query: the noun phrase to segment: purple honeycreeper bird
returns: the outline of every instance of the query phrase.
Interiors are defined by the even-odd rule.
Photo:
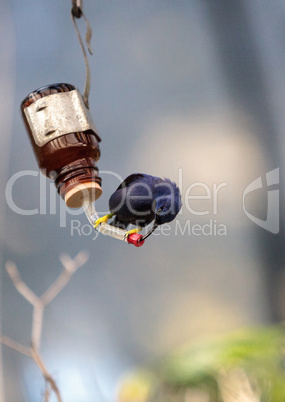
[[[129,176],[121,183],[117,189],[111,196],[109,200],[109,204],[110,214],[104,216],[95,222],[95,227],[113,217],[112,225],[125,229],[131,224],[138,226],[138,228],[127,231],[126,236],[132,233],[138,233],[141,229],[149,224],[153,221],[153,225],[150,231],[140,240],[145,240],[159,225],[170,222],[175,219],[182,206],[181,199],[181,194],[179,189],[176,184],[169,179],[165,178],[164,179],[146,174],[137,173]]]

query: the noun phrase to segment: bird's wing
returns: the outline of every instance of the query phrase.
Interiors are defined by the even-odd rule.
[[[150,194],[153,176],[138,173],[128,176],[111,196],[109,200],[109,209],[116,217],[116,222],[134,224],[138,221],[140,221],[140,226],[144,226],[154,219],[154,215],[152,209],[153,200]],[[145,186],[149,184],[149,189]],[[132,191],[131,198],[129,192]],[[136,211],[140,211],[137,214]]]
[[[111,196],[109,200],[109,208],[112,213],[116,213],[121,212],[121,210],[126,208],[125,203],[123,200],[125,199],[126,195],[127,188],[137,181],[138,181],[145,177],[145,175],[138,173],[134,174],[132,174],[125,179],[119,186]],[[120,208],[117,207],[120,206]]]
[[[119,186],[116,191],[129,186],[136,181],[145,177],[145,175],[140,173],[135,173],[137,174],[132,174],[125,179]]]

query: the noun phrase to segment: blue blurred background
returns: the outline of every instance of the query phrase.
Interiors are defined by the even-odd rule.
[[[42,353],[46,365],[57,381],[65,400],[71,402],[114,402],[120,379],[135,367],[150,364],[182,344],[213,335],[220,335],[238,328],[280,321],[285,317],[284,283],[283,178],[285,112],[285,3],[281,0],[252,2],[245,0],[234,2],[223,0],[124,0],[84,1],[84,11],[93,29],[92,43],[90,110],[102,140],[99,166],[103,183],[103,194],[96,205],[99,212],[106,212],[109,197],[119,184],[118,178],[138,171],[170,178],[180,184],[183,195],[183,210],[168,232],[155,234],[139,249],[103,236],[93,240],[88,230],[86,217],[67,215],[65,227],[60,227],[60,210],[64,206],[50,181],[46,180],[47,213],[24,216],[13,211],[5,200],[5,185],[16,172],[38,169],[19,111],[20,104],[26,95],[41,86],[59,82],[71,83],[83,91],[85,76],[84,61],[70,17],[71,1],[36,1],[0,0],[0,72],[1,94],[0,179],[2,194],[0,198],[1,272],[1,332],[21,343],[29,345],[32,308],[15,290],[4,268],[5,261],[14,260],[26,282],[39,296],[62,272],[58,256],[64,251],[74,257],[81,249],[90,252],[89,262],[78,271],[69,284],[46,310],[43,332]],[[43,393],[44,384],[39,371],[32,361],[2,346],[0,357],[0,400],[6,402],[36,402]],[[280,231],[275,235],[253,223],[243,211],[243,193],[248,184],[260,176],[264,187],[248,196],[246,208],[253,215],[265,221],[267,208],[266,172],[280,168]],[[40,208],[40,177],[24,176],[13,185],[13,200],[18,207],[25,209]],[[210,225],[226,227],[224,235],[193,231],[193,225]],[[213,199],[202,199],[206,186],[213,192],[213,185],[225,184],[218,193],[217,211],[213,205]],[[73,220],[79,220],[80,231],[72,231]],[[56,209],[50,213],[51,200],[56,197]],[[196,211],[209,213],[198,215],[190,212],[187,204]],[[78,24],[83,35],[86,27],[81,19]],[[188,201],[188,195],[198,195],[200,199]],[[189,190],[192,183],[203,183],[204,187],[196,186]]]

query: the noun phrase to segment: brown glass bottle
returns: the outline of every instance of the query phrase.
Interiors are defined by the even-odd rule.
[[[100,150],[98,144],[101,140],[97,133],[92,128],[85,131],[79,131],[69,132],[63,135],[59,135],[55,138],[49,139],[48,135],[53,133],[55,130],[45,134],[46,137],[43,144],[39,143],[36,139],[26,114],[25,109],[38,100],[47,96],[64,92],[77,91],[73,85],[61,83],[42,87],[29,94],[23,101],[21,105],[21,111],[39,167],[42,173],[54,180],[58,192],[65,201],[67,206],[74,208],[82,207],[83,199],[87,195],[91,202],[100,197],[102,193],[101,184],[101,179],[98,175],[98,169],[95,163],[99,160],[100,154]]]

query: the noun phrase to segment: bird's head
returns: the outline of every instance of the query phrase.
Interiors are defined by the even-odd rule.
[[[164,179],[157,187],[155,203],[155,222],[159,225],[170,222],[175,219],[180,210],[182,205],[181,198],[181,194],[179,189],[177,185],[173,182],[168,179]]]
[[[168,179],[164,179],[159,181],[155,186],[154,208],[155,218],[153,226],[147,234],[143,238],[144,241],[159,225],[170,222],[175,219],[180,210],[182,206],[181,198],[181,194],[179,189],[176,184]]]

